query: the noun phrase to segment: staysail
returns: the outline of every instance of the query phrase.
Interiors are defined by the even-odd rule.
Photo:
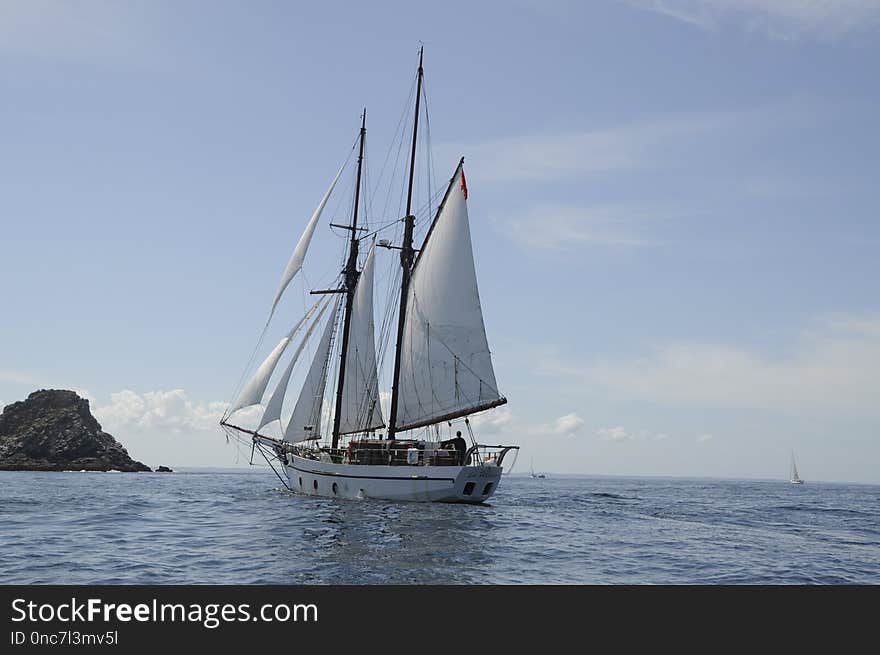
[[[324,392],[326,383],[331,344],[339,306],[338,299],[328,320],[292,414],[284,433],[284,441],[295,443],[311,439],[319,436]]]
[[[282,295],[292,279],[302,267],[311,239],[320,216],[345,166],[344,163],[337,173],[308,223],[295,248],[281,278],[272,306],[270,314],[270,320]]]
[[[384,427],[379,397],[378,376],[375,347],[373,293],[374,285],[374,243],[368,254],[356,285],[351,314],[349,339],[345,363],[346,376],[344,382],[339,433],[348,434],[367,431]]]
[[[266,359],[262,363],[243,389],[227,413],[231,414],[243,408],[260,403],[269,380],[280,358],[293,338],[321,303],[319,299],[306,313],[303,317],[284,338],[282,338]]]
[[[462,416],[506,403],[506,399],[498,392],[486,336],[477,284],[466,202],[467,190],[462,165],[458,165],[434,223],[431,227],[413,270],[407,297],[405,323],[401,344],[397,430],[411,429]]]
[[[280,420],[284,399],[292,372],[302,352],[312,335],[317,326],[319,325],[327,307],[326,303],[321,309],[319,313],[307,330],[284,372],[267,404],[261,420],[255,431],[258,431],[263,427],[276,420]]]

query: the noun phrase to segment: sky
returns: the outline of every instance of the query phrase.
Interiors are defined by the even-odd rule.
[[[498,385],[510,403],[474,420],[481,441],[521,444],[517,469],[562,473],[787,479],[792,450],[803,479],[880,483],[880,228],[876,183],[880,175],[880,0],[612,0],[346,4],[278,2],[0,0],[0,405],[20,400],[37,388],[73,388],[89,398],[96,417],[137,458],[152,466],[242,466],[246,459],[216,426],[260,334],[282,270],[307,220],[354,143],[362,109],[367,108],[368,223],[401,216],[380,183],[382,167],[408,106],[420,43],[425,46],[425,81],[434,169],[416,187],[442,186],[465,155],[468,201],[482,304]],[[341,244],[325,223],[349,220],[351,165],[324,213],[303,273],[290,287],[263,345],[263,355],[302,311],[310,284],[331,280]]]

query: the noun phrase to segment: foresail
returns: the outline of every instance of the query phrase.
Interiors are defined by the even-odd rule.
[[[498,391],[485,331],[476,277],[466,202],[467,192],[462,169],[460,165],[451,181],[449,189],[412,272],[406,306],[407,313],[401,345],[401,368],[399,380],[397,430],[404,430],[458,417],[506,403]]]
[[[305,315],[277,345],[270,354],[262,363],[243,389],[227,413],[231,414],[243,408],[260,403],[269,380],[279,360],[289,343],[317,308],[321,301],[319,300],[307,311]]]
[[[261,420],[256,430],[257,432],[263,427],[276,420],[280,420],[284,399],[292,372],[302,352],[316,328],[320,324],[327,307],[326,303],[321,309],[319,313],[307,330],[284,372],[267,404]]]
[[[340,415],[340,434],[348,434],[372,430],[384,427],[379,399],[378,376],[375,347],[373,294],[374,296],[374,263],[375,241],[368,254],[357,283],[353,300],[349,332],[349,339],[345,365],[345,376]]]
[[[311,239],[320,216],[345,166],[343,163],[308,223],[295,248],[281,278],[272,306],[270,314],[270,320],[285,290],[296,274],[302,267]]]
[[[328,320],[292,414],[284,433],[284,440],[295,443],[320,436],[322,405],[327,376],[328,363],[332,337],[339,305],[337,300]]]

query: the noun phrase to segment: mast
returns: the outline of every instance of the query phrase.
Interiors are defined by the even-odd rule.
[[[398,324],[392,387],[392,395],[389,421],[388,440],[394,439],[397,429],[397,416],[399,392],[401,356],[401,348],[405,324],[407,299],[411,275],[414,252],[412,246],[415,217],[411,214],[415,160],[416,154],[421,90],[423,75],[423,45],[420,49],[419,68],[418,66],[416,96],[408,187],[404,235],[401,251],[401,264],[402,268],[401,293],[399,307]]]
[[[340,361],[332,437],[332,448],[338,448],[339,435],[347,353],[354,293],[358,277],[357,264],[359,241],[357,237],[358,228],[357,226],[364,146],[366,109],[364,109],[360,134],[360,140],[353,214],[351,224],[348,228],[351,232],[349,257],[344,272],[344,287],[346,298],[340,354]]]

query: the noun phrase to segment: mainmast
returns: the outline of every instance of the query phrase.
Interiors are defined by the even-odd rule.
[[[366,109],[364,109],[360,134],[360,140],[353,213],[351,225],[346,227],[351,231],[349,256],[344,272],[343,291],[346,295],[342,336],[340,351],[340,361],[332,437],[332,448],[338,448],[343,393],[346,369],[346,355],[348,347],[352,308],[355,290],[358,277],[357,265],[359,242],[357,235],[358,230],[357,226],[365,134],[365,121]]]
[[[423,47],[421,47],[419,61],[411,152],[404,234],[401,250],[401,262],[402,270],[401,293],[399,307],[397,336],[392,386],[392,394],[388,434],[388,440],[393,439],[397,430],[397,417],[399,392],[401,357],[401,348],[404,332],[406,313],[407,299],[412,269],[414,251],[412,245],[415,218],[412,214],[412,199],[418,128],[421,91],[423,75]]]

